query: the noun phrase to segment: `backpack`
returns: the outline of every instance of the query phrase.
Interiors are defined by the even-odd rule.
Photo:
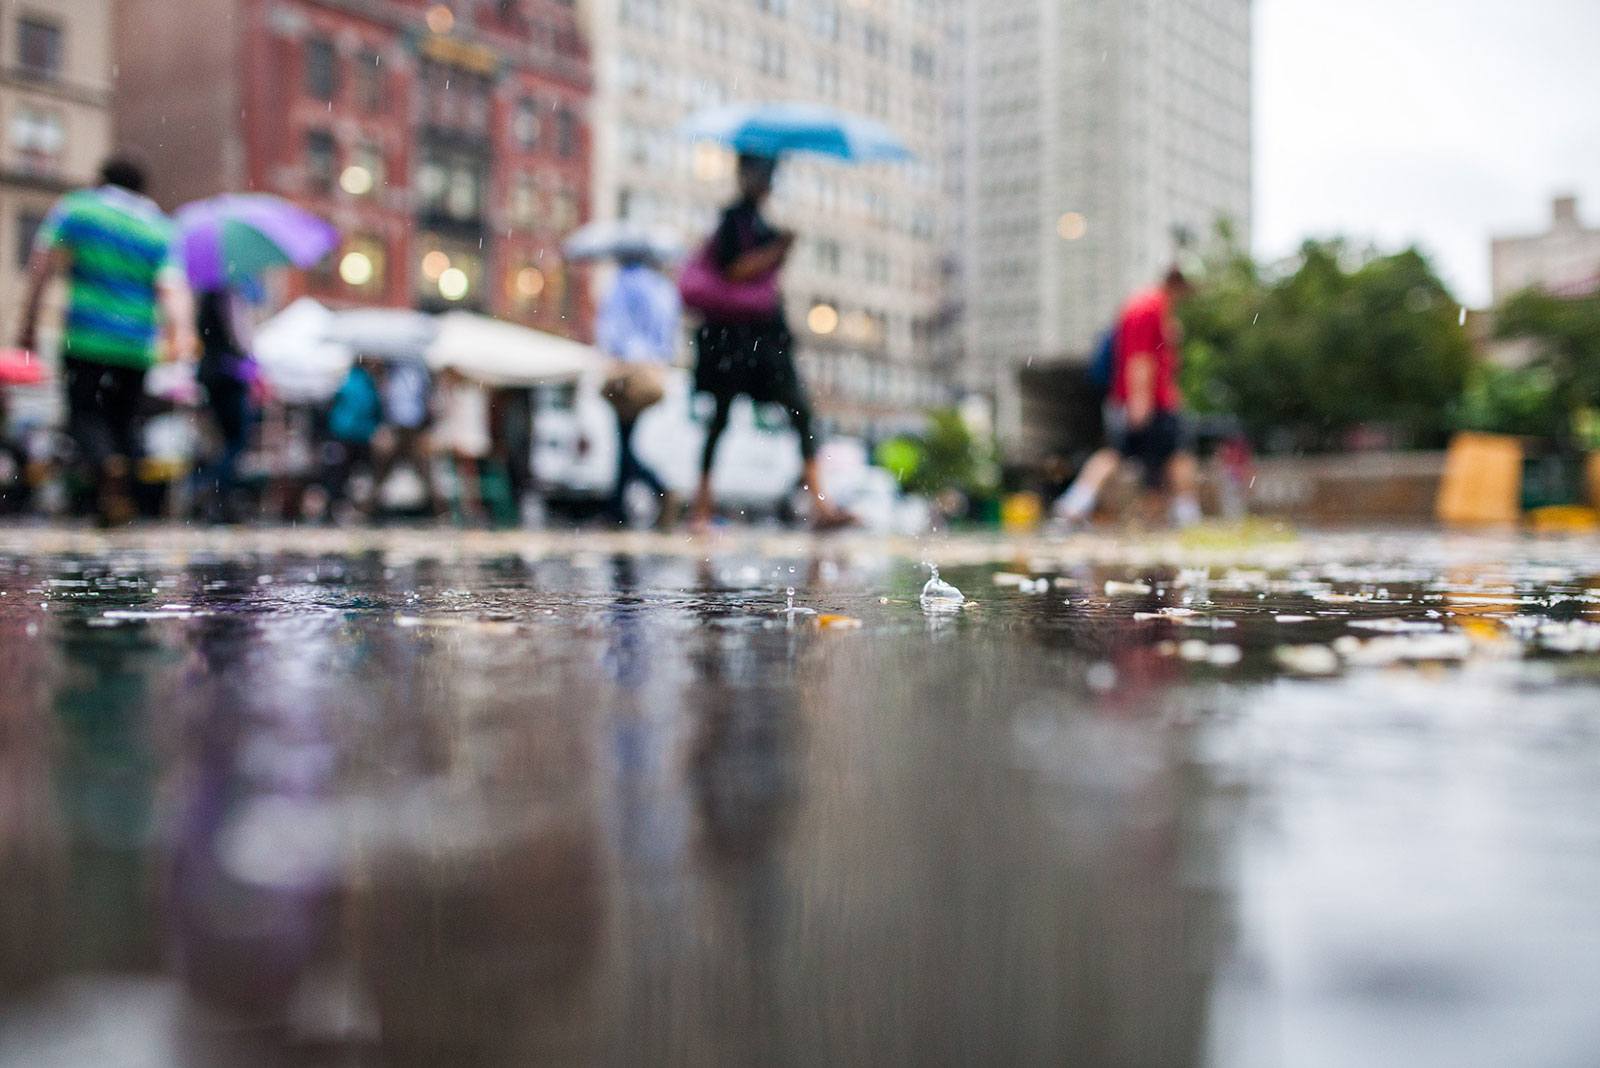
[[[1118,330],[1115,325],[1104,331],[1100,336],[1089,365],[1088,374],[1091,383],[1103,399],[1110,392],[1115,369]]]

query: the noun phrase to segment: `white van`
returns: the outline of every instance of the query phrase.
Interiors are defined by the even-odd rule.
[[[553,502],[601,501],[610,495],[617,472],[616,416],[601,394],[601,373],[586,374],[575,386],[542,388],[535,408],[533,461],[536,477]],[[760,411],[743,397],[734,405],[729,426],[719,444],[713,484],[720,505],[763,513],[779,509],[800,480],[802,465],[797,440],[782,409]],[[711,406],[709,398],[694,396],[688,372],[674,368],[668,372],[664,399],[644,413],[634,433],[634,447],[640,459],[674,491],[687,499],[698,483],[699,462]]]

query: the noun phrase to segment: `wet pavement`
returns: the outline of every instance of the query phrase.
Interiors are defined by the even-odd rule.
[[[1426,535],[899,542],[730,533],[707,542],[645,536],[146,531],[115,537],[35,529],[0,533],[0,1065],[599,1064],[1588,1065],[1600,1039],[1600,542]],[[923,602],[929,560],[966,598]]]

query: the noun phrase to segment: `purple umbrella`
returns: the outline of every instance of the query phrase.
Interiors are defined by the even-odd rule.
[[[338,232],[329,223],[281,198],[265,194],[227,194],[192,203],[178,210],[177,220],[189,281],[196,290],[208,291],[258,276],[266,270],[287,266],[306,268],[318,263],[338,245]]]

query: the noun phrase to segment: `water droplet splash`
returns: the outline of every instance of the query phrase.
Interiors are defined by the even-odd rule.
[[[796,591],[794,586],[790,586],[786,588],[786,601],[783,615],[788,625],[792,626],[796,616],[807,616],[816,614],[814,609],[795,606],[795,599]]]
[[[925,561],[924,565],[930,569],[931,576],[923,588],[919,600],[924,610],[928,612],[951,612],[959,610],[966,600],[964,594],[957,588],[941,579],[937,565]]]

